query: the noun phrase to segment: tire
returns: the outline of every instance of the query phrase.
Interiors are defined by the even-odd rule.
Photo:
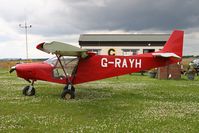
[[[23,88],[23,95],[25,95],[25,96],[34,96],[35,95],[35,88],[31,86],[27,86]],[[31,89],[31,87],[33,88]],[[29,90],[30,88],[31,90]]]
[[[68,85],[66,86],[65,86],[63,91],[61,95],[61,98],[65,100],[74,99],[75,97],[75,89],[72,85],[71,90],[68,89]]]

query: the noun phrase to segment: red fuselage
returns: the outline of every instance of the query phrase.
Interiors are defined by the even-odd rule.
[[[178,61],[177,59],[168,58],[164,58],[154,57],[151,53],[147,53],[147,54],[138,55],[134,56],[117,56],[95,55],[85,59],[81,58],[80,58],[76,74],[73,81],[73,84],[77,84],[106,78],[132,73],[150,69],[151,68],[163,66],[164,66],[168,64],[179,62]],[[56,77],[53,75],[53,71],[55,68],[54,66],[45,62],[41,62],[43,63],[30,63],[20,64],[16,65],[16,68],[17,76],[25,79],[26,80],[40,80],[58,83],[67,84],[67,80],[65,76],[60,77]]]

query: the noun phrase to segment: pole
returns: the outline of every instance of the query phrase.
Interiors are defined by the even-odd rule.
[[[28,30],[27,32],[28,28],[31,28],[33,26],[31,25],[27,25],[26,19],[25,21],[25,25],[23,27],[20,23],[19,26],[20,28],[24,28],[25,30],[25,34],[26,48],[26,59],[28,60],[29,59],[28,54]]]
[[[28,48],[27,35],[27,25],[25,20],[25,28],[26,40],[26,57],[28,60]]]

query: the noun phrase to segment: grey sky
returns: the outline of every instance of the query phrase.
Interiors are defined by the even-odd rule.
[[[45,41],[50,41],[54,40],[77,44],[79,35],[83,33],[157,33],[171,33],[173,29],[181,29],[186,31],[184,53],[189,54],[199,55],[199,47],[198,43],[199,35],[199,0],[151,0],[153,1],[145,0],[13,0],[0,0],[0,58],[10,58],[14,57],[21,58],[25,58],[25,41],[24,30],[19,28],[19,23],[24,23],[25,17],[29,23],[34,26],[29,31],[29,45],[30,57],[34,58],[43,57],[48,57],[48,55],[42,53],[35,49],[36,44]]]

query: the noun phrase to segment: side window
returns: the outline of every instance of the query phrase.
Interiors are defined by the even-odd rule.
[[[155,49],[143,49],[143,53],[148,53],[155,52]]]
[[[56,78],[65,78],[66,77],[62,68],[60,67],[55,67],[53,70],[53,76]]]
[[[125,56],[137,55],[139,50],[140,49],[122,49],[124,57]]]

